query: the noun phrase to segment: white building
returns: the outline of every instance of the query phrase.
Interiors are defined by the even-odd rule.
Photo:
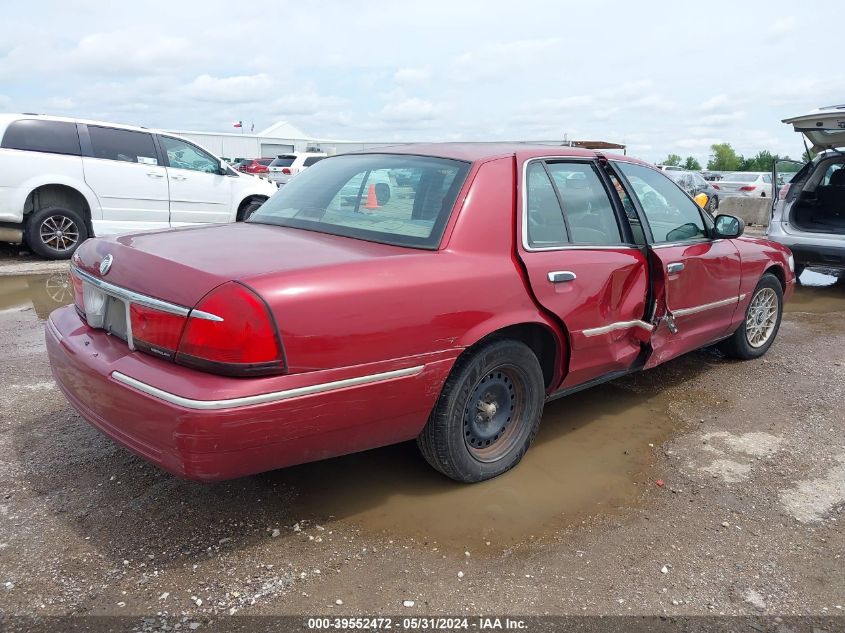
[[[344,140],[318,139],[308,135],[292,124],[286,121],[281,121],[258,133],[226,133],[170,130],[172,132],[195,142],[219,156],[231,159],[242,158],[272,157],[289,152],[311,150],[324,152],[330,155],[395,144],[395,142],[359,142]]]
[[[266,157],[267,158],[294,151],[322,151],[329,155],[339,154],[366,149],[401,144],[397,142],[355,141],[317,138],[308,135],[288,121],[281,121],[256,134],[248,133],[225,133],[171,130],[171,132],[187,138],[206,148],[218,156],[229,159]],[[565,145],[624,152],[626,146],[600,141],[571,141],[564,139],[531,141],[536,144],[559,146]],[[414,144],[408,141],[403,144]]]

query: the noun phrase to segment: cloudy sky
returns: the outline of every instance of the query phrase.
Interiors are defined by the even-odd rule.
[[[779,120],[822,105],[845,103],[845,72],[841,68],[841,32],[836,19],[820,19],[833,5],[819,1],[701,2],[488,0],[334,1],[215,2],[211,0],[127,3],[81,0],[5,3],[0,28],[0,111],[52,113],[182,130],[233,131],[232,122],[240,119],[260,130],[284,118],[315,137],[358,140],[464,140],[599,139],[628,143],[630,153],[656,162],[671,152],[706,159],[712,142],[727,141],[745,155],[763,149],[800,156],[802,144]]]

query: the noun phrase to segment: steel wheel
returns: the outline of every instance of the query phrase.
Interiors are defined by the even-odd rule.
[[[772,288],[763,287],[755,294],[747,311],[745,326],[746,338],[750,346],[758,348],[766,344],[773,334],[777,321],[779,309],[778,296]]]
[[[74,249],[79,242],[80,232],[75,222],[70,218],[66,216],[57,214],[46,217],[41,223],[39,230],[39,236],[42,244],[51,250],[60,252]]]
[[[486,463],[498,460],[512,448],[518,435],[518,425],[511,422],[521,420],[524,404],[524,380],[516,368],[511,366],[502,366],[486,374],[477,384],[467,401],[463,419],[464,439],[467,449],[474,458]]]

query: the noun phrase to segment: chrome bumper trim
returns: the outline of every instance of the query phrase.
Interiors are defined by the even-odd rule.
[[[421,365],[413,367],[367,375],[324,383],[268,393],[221,400],[198,400],[182,397],[150,385],[117,371],[112,372],[111,377],[117,381],[144,393],[169,403],[186,408],[198,410],[211,410],[231,408],[270,403],[297,397],[317,394],[335,390],[416,375],[422,372],[425,367]]]
[[[628,329],[634,327],[638,327],[650,332],[654,329],[652,325],[640,320],[631,320],[633,321],[618,322],[595,328],[588,329],[581,332],[583,336],[589,337],[596,336],[623,329]]]

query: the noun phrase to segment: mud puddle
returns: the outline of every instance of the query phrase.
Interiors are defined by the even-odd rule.
[[[58,272],[53,274],[30,275],[0,276],[0,314],[18,311],[33,310],[38,319],[45,320],[54,309],[73,302],[71,282],[67,272]]]
[[[810,269],[803,273],[792,297],[785,305],[785,312],[790,313],[802,312],[811,313],[824,313],[845,311],[845,275],[830,270],[820,269]]]
[[[455,548],[484,546],[486,540],[499,547],[542,535],[560,527],[580,522],[585,516],[637,506],[645,485],[653,480],[654,446],[659,446],[673,431],[664,396],[634,393],[615,385],[605,385],[550,403],[545,410],[537,440],[517,467],[492,481],[471,485],[456,484],[434,472],[419,455],[414,442],[277,471],[266,476],[276,484],[294,489],[293,514],[312,522],[333,517],[351,520],[357,527],[400,539],[410,537]]]

